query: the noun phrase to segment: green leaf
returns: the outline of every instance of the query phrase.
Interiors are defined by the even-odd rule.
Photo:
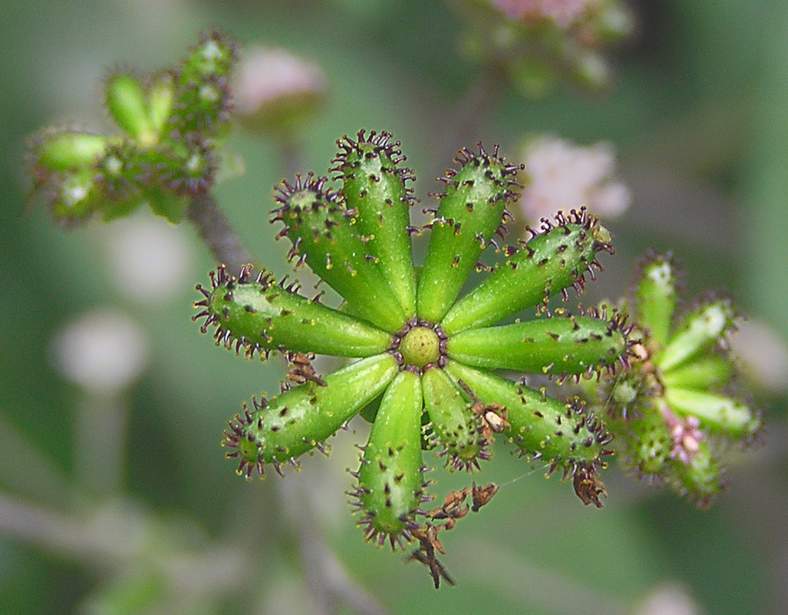
[[[388,535],[393,548],[402,538],[409,539],[408,530],[415,526],[415,514],[423,487],[421,442],[422,391],[419,376],[411,371],[401,371],[390,385],[384,394],[366,447],[358,474],[359,488],[356,492],[359,502],[359,508],[366,514],[359,524],[366,527],[366,538],[382,543]]]
[[[635,306],[639,324],[647,328],[653,341],[661,348],[666,344],[669,336],[677,298],[675,285],[676,281],[675,265],[670,255],[653,254],[648,256],[641,266],[640,278],[635,291]]]
[[[541,234],[537,235],[518,249],[509,250],[504,261],[496,265],[495,269],[479,286],[456,303],[448,312],[440,325],[448,335],[452,335],[467,329],[491,325],[538,303],[572,285],[579,289],[583,286],[585,273],[589,272],[593,277],[592,265],[601,269],[595,258],[596,252],[603,249],[612,250],[609,233],[583,208],[579,212],[572,210],[567,218],[561,212],[556,216],[555,223],[543,222]]]
[[[430,418],[432,431],[443,448],[442,454],[447,455],[447,467],[454,469],[467,469],[478,468],[478,459],[488,459],[489,454],[485,449],[485,442],[481,435],[481,426],[479,420],[473,413],[469,404],[443,369],[432,367],[426,370],[422,377],[422,386],[426,410]]]
[[[245,404],[240,414],[230,421],[223,445],[231,449],[227,456],[239,460],[238,474],[249,477],[256,471],[263,476],[265,463],[273,463],[278,471],[280,463],[293,459],[314,448],[324,441],[355,415],[357,411],[381,393],[398,373],[398,366],[391,354],[385,353],[358,361],[326,377],[324,387],[310,381],[269,401],[253,399],[251,409]]]
[[[365,357],[384,352],[392,343],[391,335],[335,310],[303,297],[276,282],[271,274],[263,270],[255,276],[250,266],[243,268],[239,277],[230,276],[222,265],[211,276],[211,289],[197,288],[205,296],[194,305],[200,311],[194,318],[206,318],[201,328],[205,332],[209,325],[216,324],[215,338],[229,347],[243,347],[249,355],[283,347],[290,351],[314,353],[350,357]]]
[[[344,298],[350,307],[351,313],[359,315],[376,325],[390,332],[399,331],[407,319],[401,306],[366,245],[354,230],[355,216],[334,193],[325,190],[326,178],[316,178],[310,175],[304,180],[299,176],[294,185],[284,182],[279,186],[276,200],[282,205],[274,211],[274,219],[286,224],[279,236],[287,236],[293,245],[290,257],[305,261],[312,270]]]
[[[461,291],[468,277],[475,267],[481,253],[496,232],[502,229],[506,202],[515,196],[511,189],[516,184],[513,179],[518,167],[509,165],[498,155],[497,146],[492,155],[487,154],[480,144],[478,154],[466,148],[460,151],[455,160],[460,168],[448,171],[443,179],[448,185],[431,225],[430,243],[418,286],[418,315],[431,322],[441,321]]]
[[[493,369],[509,369],[529,373],[556,374],[592,374],[602,369],[613,370],[617,363],[625,361],[628,349],[627,329],[618,314],[610,320],[606,320],[587,316],[552,317],[508,325],[469,330],[450,337],[447,343],[448,357],[471,366]]]
[[[547,397],[544,393],[510,381],[493,374],[450,361],[445,369],[455,381],[464,383],[477,399],[486,404],[502,404],[506,409],[506,416],[511,427],[506,431],[512,442],[533,459],[554,462],[568,468],[574,463],[598,461],[602,455],[604,446],[611,440],[600,421],[590,414],[577,402],[566,403]]]
[[[188,205],[188,200],[182,196],[162,190],[149,189],[144,192],[144,198],[147,203],[155,214],[160,216],[172,223],[176,224],[182,220],[186,212]]]
[[[393,141],[390,133],[384,131],[379,134],[373,131],[367,135],[363,130],[358,132],[356,141],[346,136],[337,143],[342,149],[334,161],[343,181],[342,192],[349,208],[357,210],[357,230],[366,238],[369,251],[378,258],[381,270],[408,317],[414,316],[416,309],[416,278],[412,260],[412,250],[409,230],[410,218],[409,209],[413,199],[405,182],[412,178],[411,171],[398,165],[404,158],[401,154],[398,141]]]

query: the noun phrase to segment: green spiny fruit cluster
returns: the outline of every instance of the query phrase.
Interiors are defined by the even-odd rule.
[[[632,310],[641,332],[642,342],[634,349],[639,358],[633,362],[631,370],[613,380],[609,387],[600,389],[609,411],[606,420],[626,461],[642,476],[659,479],[703,507],[708,506],[721,489],[720,453],[733,441],[751,442],[761,427],[760,417],[745,403],[730,396],[726,390],[735,372],[732,360],[727,354],[726,337],[735,326],[736,315],[729,298],[714,293],[698,298],[680,319],[675,316],[678,297],[676,264],[671,256],[653,253],[644,259],[636,285]]]
[[[278,281],[264,269],[255,274],[249,265],[233,276],[220,265],[196,304],[204,332],[213,325],[215,342],[251,356],[281,352],[293,365],[285,392],[272,399],[254,398],[230,421],[224,443],[242,476],[263,475],[268,464],[276,470],[318,447],[359,412],[379,402],[374,412],[364,411],[374,424],[362,454],[353,495],[367,539],[396,546],[418,541],[414,557],[430,567],[437,585],[442,568],[435,562],[436,519],[455,520],[469,509],[455,503],[450,512],[426,512],[421,505],[428,500],[423,449],[435,449],[450,470],[476,470],[491,455],[493,436],[501,434],[526,458],[573,477],[575,490],[584,503],[600,506],[604,488],[596,473],[606,465],[611,437],[601,422],[576,399],[564,402],[495,373],[502,370],[575,378],[606,375],[627,366],[634,341],[621,313],[592,310],[572,315],[562,308],[549,311],[547,300],[571,287],[582,290],[586,274],[600,268],[596,253],[612,250],[610,233],[583,209],[548,220],[525,241],[506,247],[499,244],[517,187],[513,178],[519,167],[507,163],[496,149],[462,149],[443,178],[446,185],[426,229],[432,231],[423,267],[416,267],[412,257],[411,236],[419,231],[410,222],[412,171],[403,167],[404,156],[388,132],[359,132],[355,138],[342,138],[333,169],[336,182],[310,174],[282,184],[276,189],[272,221],[283,225],[277,236],[289,240],[296,267],[305,264],[344,300],[338,309],[300,295],[298,284]],[[356,359],[332,375],[318,376],[310,363],[316,353]],[[462,295],[471,272],[488,270],[486,281]],[[478,262],[483,252],[491,247],[499,260],[492,268]],[[466,492],[480,507],[481,487]],[[536,308],[537,318],[520,320],[529,308]]]
[[[68,129],[48,129],[34,139],[31,150],[34,191],[45,198],[55,219],[64,223],[76,223],[99,213],[105,220],[122,217],[146,203],[158,214],[176,222],[183,216],[189,197],[205,192],[213,184],[217,163],[215,148],[216,140],[222,137],[228,125],[230,100],[228,78],[236,56],[235,46],[219,33],[205,33],[178,67],[143,77],[127,70],[116,70],[107,77],[105,84],[105,104],[110,116],[120,130],[117,134],[103,135]]]

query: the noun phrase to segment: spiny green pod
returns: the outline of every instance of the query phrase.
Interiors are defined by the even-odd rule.
[[[384,394],[366,446],[358,473],[354,473],[358,480],[358,488],[352,494],[356,499],[355,505],[364,516],[358,524],[365,528],[365,537],[382,545],[387,538],[393,548],[411,540],[411,531],[417,527],[415,517],[423,492],[421,437],[422,396],[421,383],[418,374],[406,370],[399,373]]]
[[[244,349],[248,357],[256,353],[266,355],[272,349],[286,348],[290,351],[352,357],[365,357],[382,353],[390,347],[392,340],[391,335],[337,311],[295,293],[296,286],[277,283],[271,274],[264,270],[255,275],[250,265],[242,268],[238,277],[229,275],[223,265],[211,274],[211,288],[197,287],[204,297],[194,304],[199,311],[192,320],[204,319],[201,329],[205,332],[210,325],[216,325],[213,337],[227,348]]]
[[[230,448],[227,457],[239,460],[238,473],[248,478],[256,471],[260,476],[264,476],[264,464],[271,463],[279,473],[281,463],[288,462],[294,464],[297,457],[317,447],[346,423],[365,405],[381,394],[397,374],[397,363],[390,354],[386,353],[363,359],[325,377],[325,384],[310,382],[294,388],[271,400],[253,398],[251,408],[244,405],[242,412],[229,422],[229,430],[225,432],[223,445]]]
[[[401,306],[379,268],[375,258],[354,228],[355,211],[349,210],[336,193],[326,190],[327,178],[310,175],[305,178],[298,176],[293,185],[285,181],[279,185],[275,198],[281,206],[274,210],[272,221],[281,221],[285,226],[278,236],[287,236],[293,245],[289,257],[308,264],[311,269],[342,296],[352,308],[350,313],[357,314],[389,332],[394,332],[401,328],[407,319]]]
[[[33,138],[32,151],[33,164],[36,172],[42,173],[72,171],[85,168],[94,164],[103,153],[108,144],[108,138],[102,135],[70,130],[53,130],[44,130],[39,136]]]
[[[560,211],[553,222],[543,218],[540,234],[529,228],[533,237],[518,247],[506,247],[504,261],[496,264],[494,270],[478,287],[454,304],[440,324],[449,336],[471,328],[488,326],[546,300],[549,296],[562,291],[566,300],[566,287],[573,286],[579,292],[584,287],[586,273],[595,278],[594,268],[601,270],[601,266],[594,255],[601,250],[612,252],[610,233],[581,207],[580,211],[573,210],[566,216]]]
[[[506,408],[506,417],[510,426],[506,431],[512,442],[534,461],[542,461],[555,467],[561,467],[570,472],[579,464],[590,465],[599,464],[604,457],[613,452],[606,448],[612,438],[606,431],[602,422],[585,410],[584,406],[577,400],[566,403],[547,397],[543,391],[539,391],[486,372],[450,360],[445,369],[456,382],[465,384],[480,402],[500,404]]]
[[[708,392],[674,387],[668,387],[665,392],[665,398],[670,407],[676,412],[684,416],[690,416],[698,418],[703,426],[710,431],[724,433],[734,437],[751,436],[759,429],[760,421],[748,406],[743,403],[725,396]]]
[[[442,179],[447,185],[446,191],[441,197],[439,207],[434,211],[435,217],[429,225],[431,233],[426,259],[418,281],[418,316],[433,322],[440,322],[454,302],[470,274],[474,269],[481,252],[498,232],[502,237],[506,203],[517,195],[511,189],[517,185],[514,178],[519,167],[507,164],[499,155],[497,145],[491,155],[479,144],[477,153],[466,148],[459,151],[455,159],[458,168],[448,170]]]
[[[531,373],[541,373],[549,375],[584,375],[590,376],[603,370],[612,373],[618,365],[627,365],[630,342],[628,338],[630,330],[625,317],[616,312],[611,319],[600,318],[598,312],[594,311],[594,316],[556,316],[507,325],[468,330],[448,338],[447,353],[449,358],[471,366],[493,369],[509,369]]]
[[[721,474],[721,469],[711,450],[709,443],[705,440],[698,443],[698,447],[688,463],[676,462],[672,464],[674,476],[670,479],[678,491],[687,496],[700,508],[707,508],[722,489]]]
[[[648,329],[651,338],[656,345],[661,348],[667,343],[677,300],[675,264],[670,254],[664,255],[654,253],[648,255],[640,266],[639,280],[635,292],[635,307],[637,311],[640,324]]]
[[[610,421],[610,428],[620,435],[620,440],[624,445],[627,461],[642,476],[657,476],[663,473],[670,458],[672,447],[672,441],[669,428],[655,403],[645,403],[638,411],[636,417],[629,420]]]
[[[414,199],[406,182],[412,179],[412,171],[399,165],[405,160],[399,148],[400,142],[393,141],[391,133],[360,130],[354,139],[346,136],[336,143],[342,149],[333,161],[336,165],[333,169],[342,181],[342,193],[349,208],[356,211],[357,231],[367,238],[368,249],[378,258],[381,268],[392,290],[397,297],[407,317],[412,317],[416,310],[416,276],[412,260],[410,235],[411,231],[409,209]]]
[[[735,315],[731,302],[726,298],[713,298],[702,300],[700,305],[687,315],[677,330],[671,337],[664,348],[654,360],[664,372],[668,372],[707,350],[720,342],[723,337],[734,325]]]
[[[443,369],[432,367],[425,370],[422,376],[422,386],[425,406],[430,420],[430,429],[442,448],[441,454],[447,456],[447,467],[454,469],[479,469],[479,460],[487,460],[490,454],[486,448],[479,419],[472,411],[470,405]]]
[[[702,356],[679,366],[662,375],[662,381],[666,387],[674,387],[703,390],[723,387],[728,383],[733,375],[734,369],[730,360],[722,356],[713,354],[706,356]]]
[[[130,136],[144,145],[150,145],[156,141],[158,131],[154,129],[148,113],[147,96],[145,89],[140,79],[135,75],[125,72],[116,72],[108,77],[105,84],[105,104],[116,124]]]

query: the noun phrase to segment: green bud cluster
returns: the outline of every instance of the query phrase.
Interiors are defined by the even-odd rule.
[[[611,438],[601,422],[576,399],[566,402],[495,373],[502,370],[564,378],[600,377],[626,367],[631,353],[630,328],[620,313],[592,310],[572,315],[562,308],[548,310],[548,299],[572,287],[582,291],[586,274],[602,268],[596,257],[600,251],[612,251],[610,234],[585,209],[558,215],[516,245],[502,246],[509,203],[518,196],[514,176],[520,167],[508,164],[496,149],[463,148],[442,180],[447,186],[423,229],[410,225],[412,171],[402,166],[405,158],[389,133],[360,131],[355,138],[343,137],[334,164],[335,182],[311,173],[277,186],[272,221],[283,225],[277,236],[290,241],[290,258],[297,266],[306,265],[341,297],[344,303],[336,309],[300,295],[299,286],[247,266],[234,276],[220,265],[196,303],[203,332],[213,326],[215,343],[253,357],[280,353],[292,365],[282,394],[271,399],[254,398],[230,422],[223,441],[242,476],[263,475],[268,464],[278,471],[311,449],[325,450],[324,441],[360,412],[373,423],[352,493],[367,539],[399,546],[417,539],[425,551],[414,557],[433,567],[427,519],[446,518],[447,510],[431,518],[421,505],[430,500],[422,452],[433,448],[451,470],[476,471],[492,454],[493,435],[500,434],[527,460],[572,477],[575,490],[584,503],[600,506],[604,487],[596,474],[605,467]],[[316,354],[354,358],[355,362],[329,376],[319,376],[310,363]],[[423,265],[417,268],[412,255],[411,236],[432,231]],[[495,492],[494,486],[461,493],[474,495],[475,511]],[[471,291],[463,292],[472,271],[489,270],[487,279]],[[490,248],[499,258],[495,267],[480,266],[479,257]],[[509,317],[518,317],[513,324],[498,324]],[[538,317],[525,319],[530,308]]]
[[[113,71],[105,80],[105,104],[110,116],[120,130],[115,134],[100,135],[72,129],[47,129],[33,139],[31,150],[34,190],[46,200],[55,219],[64,223],[76,223],[97,214],[108,220],[127,215],[145,203],[156,213],[172,221],[177,221],[182,217],[190,197],[205,192],[214,182],[217,163],[216,143],[225,133],[228,125],[230,97],[227,82],[236,56],[234,44],[218,33],[212,32],[204,35],[178,67],[143,77],[126,70]]]
[[[731,441],[750,442],[760,429],[760,417],[744,402],[728,395],[726,389],[735,371],[731,358],[726,355],[725,337],[735,326],[736,317],[731,301],[727,297],[710,294],[697,300],[680,319],[675,317],[678,294],[676,286],[677,267],[670,255],[650,254],[643,262],[635,289],[632,311],[638,326],[642,329],[642,344],[635,350],[639,357],[628,374],[612,381],[604,395],[610,399],[608,424],[625,459],[640,475],[661,480],[702,507],[708,506],[721,489],[721,453]]]

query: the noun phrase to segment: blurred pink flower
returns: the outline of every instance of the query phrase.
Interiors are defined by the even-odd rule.
[[[533,222],[537,221],[542,217],[550,217],[558,211],[587,206],[592,213],[607,218],[618,217],[628,208],[631,196],[628,187],[615,179],[615,155],[611,145],[603,143],[586,146],[580,146],[552,136],[544,136],[530,141],[526,146],[524,156],[525,167],[524,188],[521,199],[521,211],[525,218]]]
[[[689,464],[698,450],[701,442],[705,437],[700,429],[700,421],[695,417],[690,417],[682,418],[673,413],[666,405],[662,405],[660,409],[670,432],[672,443],[670,457],[678,460],[685,464]]]
[[[319,66],[301,59],[280,48],[252,47],[244,51],[234,79],[234,109],[239,118],[253,120],[263,118],[264,123],[276,123],[277,119],[267,116],[285,114],[289,108],[317,102],[324,97],[327,89],[327,79]]]
[[[559,27],[568,28],[580,19],[592,5],[596,4],[596,0],[493,0],[493,5],[512,19],[524,21],[532,21],[549,20],[555,22]]]

